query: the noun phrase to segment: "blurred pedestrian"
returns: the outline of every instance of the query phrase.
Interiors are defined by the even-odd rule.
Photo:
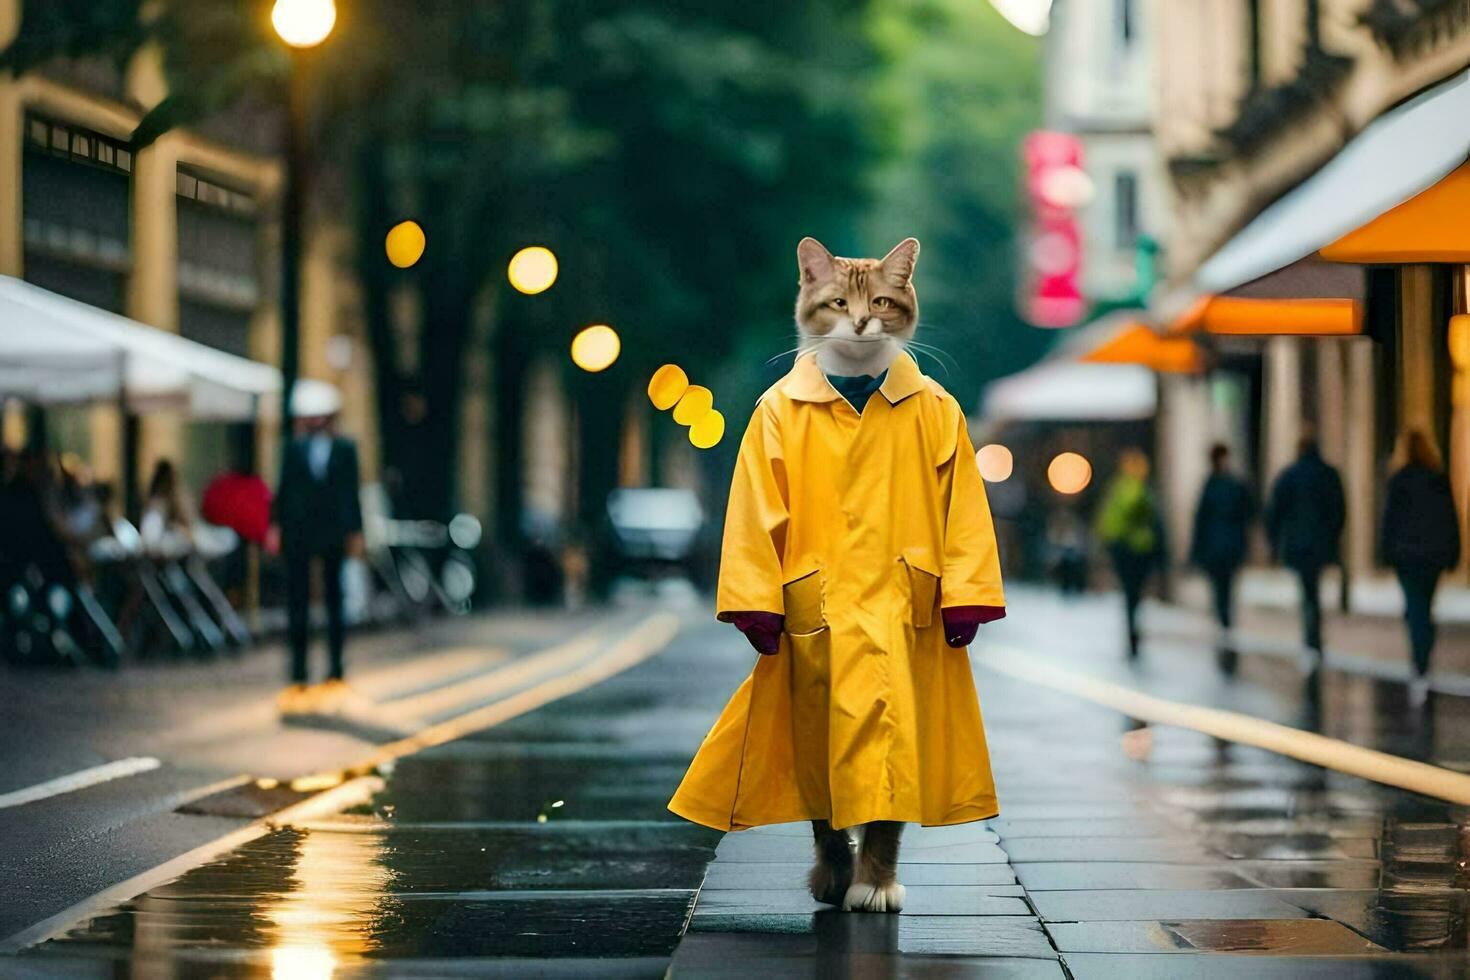
[[[1096,534],[1108,551],[1124,597],[1130,659],[1136,659],[1140,652],[1139,608],[1147,581],[1162,553],[1160,516],[1155,498],[1148,484],[1150,465],[1147,456],[1138,448],[1127,448],[1120,455],[1119,471],[1108,487],[1096,520]]]
[[[1416,708],[1425,704],[1428,694],[1428,669],[1437,633],[1431,608],[1440,576],[1459,562],[1461,545],[1459,521],[1449,480],[1443,470],[1439,455],[1423,431],[1413,429],[1401,435],[1398,456],[1402,464],[1388,481],[1386,505],[1381,530],[1381,550],[1384,560],[1396,570],[1405,598],[1405,611],[1414,671],[1409,685],[1410,701]]]
[[[273,510],[272,544],[280,549],[287,567],[288,593],[289,686],[282,694],[280,704],[284,714],[308,712],[346,694],[344,653],[345,641],[344,598],[341,573],[344,557],[362,552],[362,530],[358,457],[356,443],[334,431],[341,396],[330,385],[298,383],[292,397],[297,431],[286,452]],[[326,683],[318,690],[309,690],[308,633],[312,567],[321,566],[330,666]]]
[[[174,465],[171,460],[165,458],[157,461],[149,483],[138,527],[145,552],[154,557],[175,558],[189,552],[194,515],[188,504]]]
[[[1304,644],[1311,653],[1310,667],[1313,673],[1320,669],[1323,653],[1320,583],[1323,569],[1338,562],[1341,535],[1345,522],[1345,504],[1341,480],[1337,471],[1323,460],[1314,434],[1309,431],[1300,439],[1298,459],[1280,474],[1272,488],[1266,515],[1267,530],[1275,553],[1279,560],[1298,575],[1301,593]]]
[[[1194,519],[1190,559],[1210,580],[1215,612],[1221,631],[1217,652],[1218,663],[1226,673],[1233,673],[1238,655],[1230,633],[1232,628],[1235,581],[1246,556],[1249,527],[1256,514],[1255,500],[1246,483],[1229,470],[1230,453],[1226,445],[1218,443],[1210,451],[1211,472],[1201,492]]]
[[[1088,557],[1088,546],[1086,526],[1072,507],[1063,505],[1053,511],[1046,529],[1046,540],[1050,570],[1057,580],[1061,593],[1065,596],[1077,595],[1085,591],[1087,583]]]

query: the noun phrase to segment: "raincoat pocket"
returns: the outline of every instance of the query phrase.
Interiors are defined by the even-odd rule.
[[[783,599],[785,611],[785,629],[788,634],[796,635],[813,633],[826,627],[823,605],[823,581],[821,569],[815,569],[783,584]]]
[[[931,570],[934,566],[925,550],[909,548],[904,550],[900,560],[907,573],[909,589],[911,614],[910,621],[917,628],[929,627],[933,621],[934,608],[937,602],[940,577],[937,572]]]

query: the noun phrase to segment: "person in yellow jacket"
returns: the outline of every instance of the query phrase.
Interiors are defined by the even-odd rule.
[[[980,624],[1004,616],[1004,598],[992,521],[963,411],[953,397],[920,370],[905,347],[917,324],[917,299],[911,280],[919,244],[909,238],[881,260],[836,258],[811,238],[797,248],[801,278],[796,315],[806,347],[789,373],[760,397],[742,442],[729,496],[717,598],[717,617],[742,629],[761,656],[705,739],[669,807],[691,821],[725,831],[808,819],[814,826],[817,860],[809,882],[814,898],[850,909],[898,911],[905,897],[896,877],[899,834],[905,821],[944,826],[993,817],[999,812],[967,647]],[[862,829],[855,859],[849,828]]]

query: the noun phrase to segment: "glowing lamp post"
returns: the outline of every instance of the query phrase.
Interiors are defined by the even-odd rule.
[[[395,225],[385,236],[385,252],[391,264],[398,268],[410,268],[420,260],[426,248],[426,237],[422,228],[415,221],[407,220]]]
[[[1002,483],[1012,475],[1014,462],[1012,452],[1002,444],[992,443],[982,447],[976,454],[978,468],[983,480],[988,483]]]
[[[272,9],[271,20],[277,35],[287,44],[294,48],[303,49],[317,46],[329,36],[336,22],[336,9],[333,0],[277,0]]]
[[[534,295],[549,289],[555,282],[559,269],[558,259],[551,250],[543,246],[531,246],[518,250],[508,264],[507,275],[512,287],[525,295]]]
[[[617,359],[621,350],[621,342],[617,333],[608,325],[593,325],[582,330],[574,338],[571,345],[571,356],[573,361],[579,368],[592,373],[600,372],[611,366]]]
[[[1090,462],[1083,455],[1073,452],[1063,452],[1054,457],[1048,467],[1047,475],[1050,485],[1057,493],[1070,496],[1081,492],[1091,483],[1092,469]]]
[[[272,24],[278,36],[290,49],[290,67],[287,92],[281,258],[281,449],[283,461],[290,444],[292,424],[291,395],[299,372],[300,298],[300,260],[302,249],[302,216],[308,177],[305,149],[305,98],[301,55],[326,40],[337,21],[334,0],[276,0],[271,13]]]

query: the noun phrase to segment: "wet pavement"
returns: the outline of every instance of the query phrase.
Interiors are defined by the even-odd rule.
[[[125,961],[135,976],[528,976],[1223,977],[1470,977],[1466,924],[1470,858],[1466,810],[1185,730],[1141,729],[1112,710],[995,672],[975,658],[1002,808],[999,819],[961,827],[908,830],[902,860],[909,905],[900,916],[824,912],[802,890],[811,847],[805,826],[783,826],[724,836],[675,820],[663,806],[713,716],[751,664],[742,639],[726,626],[696,621],[660,655],[600,684],[473,736],[397,761],[370,802],[335,815],[291,823],[116,907],[101,909],[59,937],[0,965],[0,975],[113,976]],[[1017,589],[1010,619],[986,628],[985,639],[1166,697],[1238,710],[1441,763],[1470,756],[1460,699],[1437,698],[1430,713],[1407,712],[1402,689],[1370,678],[1326,676],[1319,699],[1306,698],[1294,666],[1274,657],[1244,657],[1238,679],[1221,681],[1209,650],[1152,640],[1136,668],[1122,663],[1107,602],[1068,603]]]

